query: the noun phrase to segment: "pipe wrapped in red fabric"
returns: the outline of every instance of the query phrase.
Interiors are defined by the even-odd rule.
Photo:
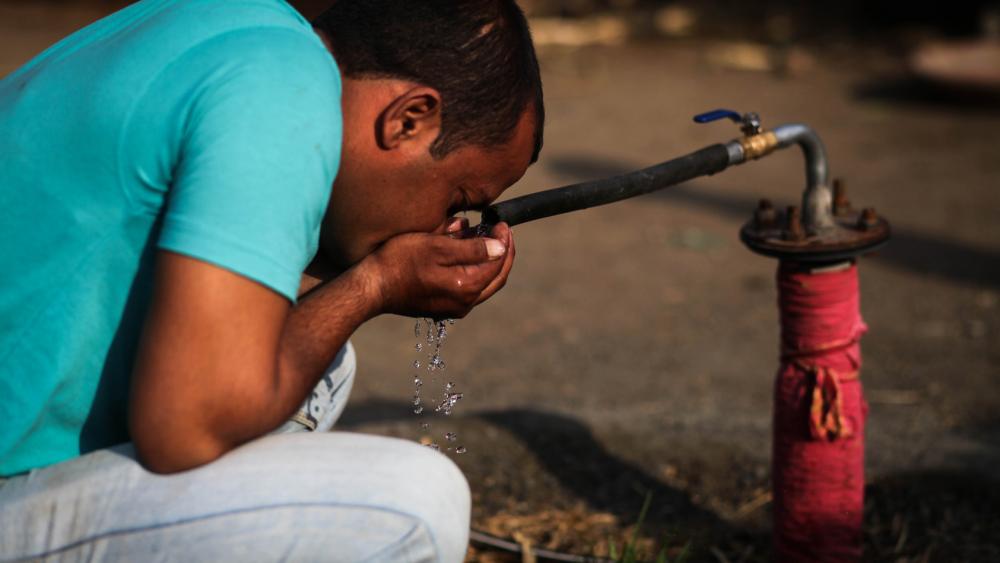
[[[858,374],[861,366],[860,338],[867,329],[860,316],[857,269],[855,264],[816,274],[796,264],[781,262],[777,274],[781,328],[781,363],[775,387],[773,454],[774,520],[774,559],[783,562],[839,562],[860,560],[862,547],[864,425],[867,411]]]

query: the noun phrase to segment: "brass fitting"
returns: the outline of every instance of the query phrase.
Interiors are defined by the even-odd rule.
[[[743,149],[744,161],[755,160],[773,152],[778,146],[778,137],[771,131],[766,131],[759,134],[741,138],[736,140]]]

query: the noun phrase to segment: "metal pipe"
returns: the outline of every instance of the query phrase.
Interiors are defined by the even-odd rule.
[[[803,124],[788,124],[775,127],[772,131],[778,142],[778,148],[786,148],[796,143],[802,150],[805,160],[807,185],[802,198],[803,224],[808,234],[813,235],[834,227],[832,204],[833,199],[829,181],[829,172],[825,148],[818,135],[809,127]]]

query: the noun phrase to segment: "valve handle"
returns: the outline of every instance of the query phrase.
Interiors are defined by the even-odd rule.
[[[742,123],[743,117],[741,114],[735,111],[727,109],[718,109],[699,114],[693,118],[696,123],[706,123],[722,119],[727,118],[736,123]]]
[[[761,122],[758,114],[751,112],[742,115],[735,111],[727,109],[717,109],[694,116],[695,123],[706,123],[717,120],[727,118],[740,125],[742,132],[748,137],[761,133]]]

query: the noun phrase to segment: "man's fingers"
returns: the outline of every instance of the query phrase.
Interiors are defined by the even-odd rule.
[[[453,234],[460,233],[467,230],[469,227],[469,222],[467,218],[456,217],[452,217],[446,222],[445,231],[446,234]]]
[[[503,241],[508,246],[512,240],[512,232],[508,224],[504,222],[500,222],[499,224],[493,225],[489,233],[490,237]]]
[[[499,260],[506,254],[506,247],[504,243],[496,238],[482,238],[456,239],[446,239],[439,242],[439,250],[442,256],[440,264],[445,266],[464,265],[472,265]]]
[[[476,302],[477,305],[490,298],[497,292],[504,287],[511,271],[516,254],[516,249],[509,228],[506,230],[507,242],[507,253],[500,271],[481,292]]]

